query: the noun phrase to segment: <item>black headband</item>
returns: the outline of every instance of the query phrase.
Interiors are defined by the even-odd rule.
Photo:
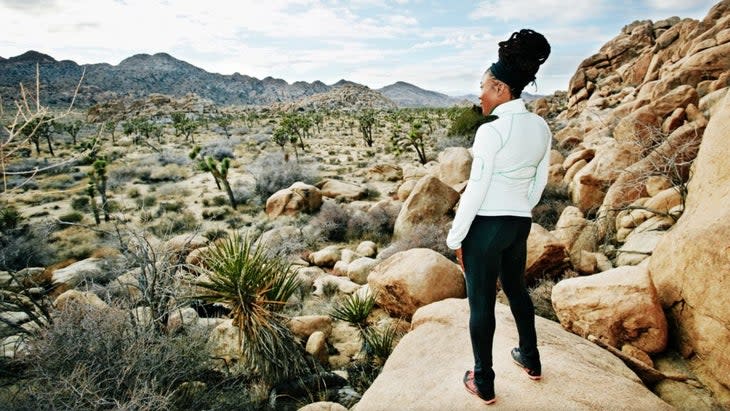
[[[508,85],[512,90],[521,91],[526,85],[535,80],[535,77],[527,78],[516,71],[511,69],[500,60],[493,64],[492,64],[489,70],[494,78]]]

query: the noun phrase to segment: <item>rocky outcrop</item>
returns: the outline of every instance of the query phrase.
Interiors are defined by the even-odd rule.
[[[620,267],[615,269],[585,277],[565,279],[557,283],[552,290],[552,302],[560,322],[566,329],[586,338],[591,335],[602,340],[607,344],[620,349],[627,344],[649,353],[656,353],[664,350],[667,343],[667,322],[658,299],[656,290],[650,278],[646,267]]]
[[[668,312],[670,322],[676,328],[677,342],[683,355],[692,360],[702,378],[724,402],[725,406],[730,406],[730,352],[726,349],[730,343],[730,307],[727,303],[730,286],[730,261],[727,256],[727,251],[730,247],[730,212],[727,206],[730,202],[730,147],[727,143],[727,132],[730,128],[730,96],[725,96],[719,109],[707,126],[697,157],[694,175],[689,183],[684,212],[678,222],[661,240],[654,251],[650,261],[650,273],[655,284],[662,304]]]
[[[619,359],[595,345],[562,329],[557,323],[537,317],[536,324],[544,378],[538,384],[527,378],[523,371],[512,362],[509,352],[518,342],[514,323],[508,307],[497,303],[496,314],[497,325],[494,343],[494,368],[496,375],[495,389],[497,398],[496,409],[528,410],[533,409],[560,409],[581,410],[602,409],[635,410],[639,409],[668,410],[673,409],[649,391],[640,381]],[[413,317],[412,328],[402,339],[387,361],[381,373],[356,406],[357,411],[392,410],[485,410],[485,404],[465,391],[461,381],[464,371],[474,366],[468,331],[469,312],[466,300],[449,299],[420,308]]]
[[[421,306],[447,298],[464,297],[466,292],[464,277],[458,266],[440,254],[432,250],[423,248],[417,248],[397,253],[386,259],[373,268],[368,277],[368,284],[371,290],[377,297],[377,303],[394,317],[403,317],[407,319]]]

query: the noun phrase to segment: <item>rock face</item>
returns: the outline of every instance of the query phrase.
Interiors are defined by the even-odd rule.
[[[689,184],[684,213],[675,226],[664,236],[655,249],[650,262],[650,273],[657,288],[662,305],[667,309],[671,324],[676,324],[681,351],[687,357],[692,357],[703,379],[724,402],[725,406],[730,406],[730,351],[726,350],[730,343],[730,306],[727,301],[730,288],[730,261],[727,254],[730,247],[730,210],[727,206],[730,202],[730,147],[727,143],[727,132],[730,128],[730,96],[725,96],[718,111],[710,120],[695,163],[695,173]]]
[[[316,187],[300,182],[296,182],[289,188],[280,190],[273,194],[266,202],[266,213],[271,217],[277,217],[281,215],[294,215],[301,212],[310,213],[318,211],[322,204],[322,194]]]
[[[583,337],[592,335],[621,350],[625,344],[629,344],[648,353],[662,352],[666,348],[668,331],[666,319],[653,284],[645,267],[619,267],[608,271],[585,277],[565,279],[557,283],[552,290],[552,300],[554,309],[563,327]]]
[[[362,199],[367,196],[367,189],[358,185],[342,181],[331,179],[326,179],[316,185],[323,196],[338,199],[342,199],[348,201],[353,201]]]
[[[530,283],[549,274],[557,268],[562,266],[567,256],[565,244],[537,223],[533,223],[531,229],[527,242],[527,256],[525,276],[528,283]]]
[[[417,248],[394,254],[373,268],[368,277],[368,284],[371,291],[377,295],[377,303],[394,317],[404,317],[409,320],[411,315],[421,306],[447,298],[460,298],[466,296],[464,277],[458,266],[440,254],[432,250],[423,248]]]
[[[403,236],[407,236],[416,225],[421,224],[435,223],[445,216],[455,205],[459,199],[460,194],[434,176],[428,175],[419,180],[400,210],[394,226],[394,237],[399,238]]]
[[[497,324],[494,342],[494,367],[496,378],[497,409],[522,410],[538,409],[561,410],[591,410],[600,409],[637,410],[641,409],[664,410],[673,409],[642,385],[639,379],[617,358],[593,344],[565,331],[556,323],[537,317],[536,324],[544,378],[538,383],[527,378],[522,370],[513,363],[508,351],[518,344],[515,326],[508,307],[497,303],[496,316]],[[420,308],[413,317],[412,330],[404,336],[385,364],[383,370],[356,406],[357,411],[392,410],[484,410],[486,405],[465,391],[461,380],[465,371],[474,365],[468,331],[468,305],[466,300],[449,299]]]

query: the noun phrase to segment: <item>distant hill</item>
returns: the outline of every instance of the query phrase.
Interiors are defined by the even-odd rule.
[[[400,107],[447,107],[462,104],[464,100],[463,98],[457,98],[433,91],[425,90],[409,83],[399,81],[395,83],[376,90],[385,96],[396,103]]]
[[[80,65],[70,60],[59,61],[48,55],[35,51],[29,51],[18,56],[0,59],[0,96],[7,104],[18,97],[18,85],[22,83],[32,90],[36,76],[36,64],[40,69],[42,103],[50,105],[65,105],[70,102],[80,78],[85,70],[84,78],[76,100],[77,106],[89,106],[120,98],[142,98],[154,93],[183,98],[192,93],[220,105],[268,105],[274,103],[290,103],[342,87],[366,87],[359,84],[343,79],[332,85],[327,85],[320,81],[308,82],[299,81],[289,84],[284,80],[271,77],[260,79],[237,73],[230,75],[211,73],[165,53],[132,55],[115,66],[105,63]],[[444,107],[463,103],[465,99],[450,97],[444,94],[426,90],[405,82],[398,82],[377,90],[368,89],[368,101],[376,106],[389,106],[391,101],[399,107]],[[379,93],[386,97],[381,101],[370,93]],[[320,102],[326,105],[331,105],[325,96]],[[339,95],[356,98],[347,92]]]

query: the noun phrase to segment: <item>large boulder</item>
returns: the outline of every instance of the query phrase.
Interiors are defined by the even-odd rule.
[[[108,280],[111,273],[104,269],[104,259],[92,257],[76,262],[65,267],[53,271],[52,276],[52,283],[57,286],[63,285],[69,288],[73,288],[85,280],[103,281]]]
[[[472,156],[466,147],[448,147],[438,154],[438,176],[439,180],[452,187],[469,179],[472,160]]]
[[[333,179],[326,179],[317,184],[317,186],[323,196],[332,198],[341,199],[348,201],[353,201],[362,199],[366,197],[368,192],[367,188],[355,184]]]
[[[619,349],[625,344],[629,344],[648,353],[656,353],[664,350],[667,343],[668,328],[666,319],[658,299],[656,290],[650,278],[646,266],[620,267],[590,276],[565,279],[557,283],[552,290],[552,301],[556,314],[564,328],[583,337],[594,336]]]
[[[296,182],[288,188],[280,190],[273,194],[266,202],[266,214],[270,217],[277,217],[281,215],[295,215],[301,212],[308,213],[316,212],[322,206],[322,195],[320,191],[317,187],[300,182]]]
[[[557,268],[562,267],[567,257],[566,248],[563,242],[537,223],[533,223],[531,229],[527,242],[527,255],[525,271],[525,275],[527,283],[533,283],[538,279],[550,274]]]
[[[394,238],[401,238],[408,235],[416,225],[421,224],[436,223],[441,219],[455,206],[459,199],[459,193],[432,175],[428,175],[421,178],[413,189],[408,198],[404,203],[399,213],[394,226]]]
[[[372,269],[367,280],[371,291],[377,295],[377,304],[394,316],[409,319],[418,308],[424,305],[447,298],[460,298],[466,296],[464,276],[458,266],[442,255],[430,249],[416,248],[397,253],[386,259]]]
[[[537,317],[536,324],[544,378],[538,384],[527,378],[523,370],[513,364],[509,351],[518,344],[516,329],[508,307],[498,303],[496,309],[496,331],[494,339],[494,369],[496,376],[497,409],[522,410],[581,410],[604,409],[631,410],[668,410],[672,409],[644,386],[635,374],[613,355],[593,344],[562,329],[557,323]],[[404,336],[386,362],[382,371],[356,406],[357,411],[418,410],[443,410],[482,411],[486,409],[483,402],[465,392],[462,381],[465,370],[473,368],[473,359],[468,329],[469,309],[466,300],[449,299],[420,308],[413,317],[412,330]]]
[[[664,236],[655,249],[650,261],[650,272],[656,286],[662,304],[667,310],[672,324],[676,324],[677,343],[685,356],[691,357],[700,378],[712,388],[717,396],[723,400],[725,406],[730,407],[730,352],[727,348],[730,344],[730,305],[728,301],[730,286],[730,261],[726,252],[730,247],[730,183],[730,147],[727,143],[727,132],[730,128],[730,94],[724,98],[718,111],[711,119],[704,134],[695,163],[695,172],[689,183],[684,213],[675,226]]]

